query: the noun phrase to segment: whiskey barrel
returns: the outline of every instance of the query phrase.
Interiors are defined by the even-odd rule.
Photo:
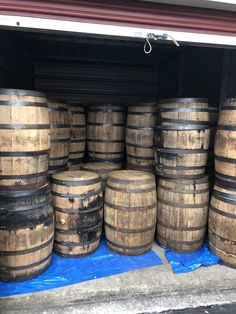
[[[70,105],[69,109],[70,127],[70,145],[69,158],[68,165],[70,169],[70,170],[83,162],[85,152],[86,142],[86,119],[84,109],[83,107],[74,105]]]
[[[63,102],[55,100],[48,100],[49,116],[50,120],[51,136],[51,140],[50,138],[51,145],[49,159],[49,173],[51,174],[55,172],[62,171],[66,167],[68,160],[69,155],[70,139],[70,129],[68,108],[67,104]]]
[[[158,183],[158,210],[157,233],[157,240],[160,244],[169,248],[174,251],[179,252],[186,253],[195,251],[201,247],[204,241],[206,232],[209,201],[209,196],[208,179],[206,175],[199,179],[175,179],[159,178]]]
[[[154,237],[157,213],[156,190],[155,176],[147,172],[131,170],[122,170],[120,171],[115,171],[108,174],[106,191],[105,193],[104,216],[106,240],[108,246],[111,250],[120,254],[129,255],[137,255],[145,253],[151,249]]]
[[[230,98],[222,105],[220,113],[219,118],[215,140],[214,154],[215,160],[215,172],[216,178],[224,184],[227,184],[229,187],[232,186],[236,189],[236,98]]]
[[[39,275],[47,269],[50,264],[53,245],[54,233],[54,217],[53,208],[51,204],[51,195],[48,183],[43,186],[32,190],[22,191],[9,191],[0,193],[0,207],[1,205],[0,218],[0,279],[4,281],[22,281],[31,279]]]
[[[94,172],[82,171],[67,171],[53,175],[51,179],[52,187],[53,203],[55,214],[55,221],[56,225],[55,234],[54,249],[56,253],[64,257],[81,257],[89,254],[96,250],[100,242],[100,238],[102,229],[103,209],[103,195],[101,187],[101,182],[98,174]]]
[[[209,117],[208,104],[206,99],[194,98],[178,98],[176,99],[167,99],[160,102],[156,130],[154,138],[155,144],[155,151],[154,149],[156,171],[158,175],[171,178],[193,178],[201,177],[205,172],[206,167],[210,135],[209,122]]]
[[[0,89],[0,178],[0,190],[14,190],[34,188],[42,185],[46,183],[48,167],[48,157],[50,146],[50,131],[48,110],[45,95],[42,93],[33,91],[12,89]]]
[[[127,161],[127,165],[128,169],[139,170],[143,170],[153,172],[154,170],[154,158],[153,145],[154,129],[156,117],[156,104],[150,103],[144,103],[137,105],[133,106],[129,106],[128,111],[126,129],[126,143]]]
[[[94,162],[90,163],[86,163],[82,165],[81,169],[83,170],[97,172],[99,175],[101,179],[101,181],[103,192],[105,192],[107,180],[107,177],[109,173],[116,170],[120,170],[122,169],[122,165],[121,163],[103,162]]]
[[[231,267],[236,268],[236,192],[235,188],[231,188],[227,186],[222,185],[216,181],[213,192],[210,205],[209,214],[208,230],[209,238],[209,246],[212,253],[220,257],[224,264]]]
[[[87,126],[87,141],[88,153],[90,161],[105,161],[118,162],[122,161],[124,152],[125,144],[125,108],[121,106],[115,105],[111,105],[107,104],[105,105],[93,106],[89,108]]]

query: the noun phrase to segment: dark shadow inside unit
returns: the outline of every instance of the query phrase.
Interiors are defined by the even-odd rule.
[[[182,44],[178,48],[172,42],[153,44],[153,50],[151,54],[145,54],[143,49],[144,41],[140,39],[134,40],[88,37],[75,35],[5,30],[0,30],[0,39],[2,43],[0,50],[0,86],[6,88],[33,89],[46,92],[49,97],[66,100],[70,102],[88,104],[110,102],[119,103],[127,105],[131,103],[157,101],[162,98],[179,97],[207,97],[212,105],[217,105],[226,97],[235,96],[236,84],[236,50],[214,47],[201,47]]]

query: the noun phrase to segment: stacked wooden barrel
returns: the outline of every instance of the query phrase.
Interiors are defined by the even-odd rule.
[[[157,239],[160,244],[168,247],[177,252],[193,252],[202,246],[206,232],[209,196],[209,189],[208,178],[204,174],[206,170],[208,152],[210,135],[208,103],[206,99],[202,99],[181,98],[179,99],[168,99],[160,102],[158,110],[157,124],[154,141],[155,145],[154,151],[156,172],[159,177],[158,184],[158,209],[157,232]]]
[[[5,89],[0,89],[0,203],[1,207],[0,216],[0,279],[6,281],[20,281],[32,278],[46,270],[50,263],[53,244],[54,228],[54,222],[53,209],[51,205],[51,198],[50,189],[47,182],[48,162],[50,143],[50,127],[48,109],[45,94],[33,91]]]
[[[150,103],[145,103],[133,106],[129,106],[128,111],[126,129],[126,141],[127,163],[127,168],[135,170],[142,170],[152,172],[154,171],[154,158],[153,147],[154,129],[156,117],[156,104]]]
[[[107,245],[110,249],[120,254],[129,255],[137,255],[142,254],[151,249],[155,231],[157,211],[156,194],[156,185],[154,175],[146,172],[131,170],[122,170],[118,171],[115,171],[108,174],[105,196],[104,213],[104,221]]]
[[[86,119],[84,109],[84,107],[79,106],[70,104],[69,108],[69,112],[70,130],[70,141],[69,158],[68,165],[70,170],[74,170],[72,169],[78,170],[78,169],[81,165],[84,159],[86,143]]]
[[[103,162],[92,162],[90,163],[86,163],[82,165],[81,170],[91,171],[96,172],[98,173],[101,179],[101,182],[103,191],[104,193],[106,188],[107,178],[108,174],[113,171],[120,170],[122,169],[122,165],[121,163]]]
[[[50,137],[50,143],[49,168],[49,174],[62,171],[67,169],[67,164],[69,156],[70,142],[70,130],[69,117],[68,106],[65,102],[56,100],[52,100],[48,99],[48,103],[50,123],[50,130],[51,128]]]
[[[88,154],[90,161],[100,161],[121,162],[124,156],[125,140],[125,108],[122,106],[105,104],[103,105],[91,106],[88,111],[87,128],[87,142]]]
[[[232,98],[225,101],[225,102],[221,107],[215,140],[214,154],[215,160],[215,183],[212,195],[209,214],[209,241],[210,249],[214,254],[218,255],[225,264],[232,267],[236,268],[236,187],[236,98]]]
[[[98,247],[102,230],[103,212],[103,196],[100,177],[97,173],[86,171],[66,171],[52,175],[51,181],[52,187],[53,202],[55,213],[55,222],[56,226],[55,233],[54,249],[56,253],[64,257],[81,257],[90,254]]]

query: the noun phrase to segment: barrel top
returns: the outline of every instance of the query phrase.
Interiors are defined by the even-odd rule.
[[[174,102],[179,103],[208,103],[208,99],[206,98],[167,98],[169,99],[164,99],[159,101],[159,104],[172,103]]]
[[[73,171],[65,171],[55,174],[52,175],[51,182],[53,183],[57,183],[58,181],[65,182],[71,182],[78,183],[78,185],[83,185],[79,183],[85,183],[84,185],[86,185],[89,180],[90,184],[97,182],[100,177],[99,176],[96,172],[89,171],[85,171],[75,170]]]
[[[117,170],[122,168],[121,163],[105,162],[90,162],[92,163],[87,163],[82,165],[82,169],[85,170],[93,170],[97,171],[102,170],[113,170],[117,169]]]
[[[32,90],[15,89],[10,89],[0,88],[0,94],[6,95],[10,95],[25,96],[42,97],[44,97],[45,99],[46,95],[44,93]]]
[[[139,184],[147,183],[151,183],[155,182],[155,178],[153,174],[144,171],[130,170],[117,170],[119,171],[114,171],[110,173],[109,172],[108,178],[112,180],[113,182],[122,183],[132,184],[133,183],[141,183]]]

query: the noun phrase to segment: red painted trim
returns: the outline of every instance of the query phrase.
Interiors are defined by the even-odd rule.
[[[39,1],[19,0],[14,0],[10,1],[0,1],[0,14],[4,14],[25,16],[40,17],[63,20],[82,21],[96,23],[145,27],[150,28],[176,30],[224,35],[231,36],[236,36],[236,12],[232,12],[181,6],[171,5],[167,5],[129,0],[125,1],[123,0],[119,1],[97,0],[88,1],[76,0],[65,0],[49,1],[43,0]]]

